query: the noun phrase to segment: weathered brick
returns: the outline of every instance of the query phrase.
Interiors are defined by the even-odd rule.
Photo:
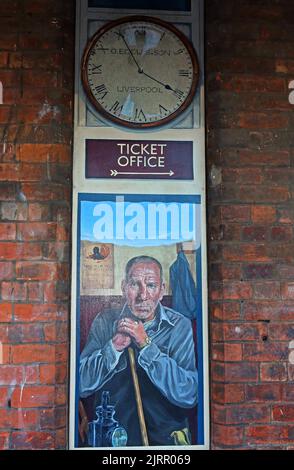
[[[252,402],[267,402],[269,401],[274,402],[278,402],[282,400],[282,396],[283,390],[281,385],[277,384],[271,384],[269,387],[269,384],[247,384],[245,393],[246,395],[246,399]]]
[[[0,303],[0,323],[9,322],[12,320],[12,304],[10,303]]]
[[[276,281],[265,281],[261,282],[255,282],[253,286],[253,297],[257,299],[279,299],[281,295],[281,292],[280,283]]]
[[[33,343],[26,345],[14,345],[12,351],[12,363],[16,364],[35,363],[54,363],[55,359],[55,347],[52,345],[47,345],[35,343]]]
[[[276,268],[274,264],[264,263],[252,263],[246,264],[244,262],[243,267],[243,271],[244,279],[252,280],[257,279],[271,279],[275,277],[276,275]]]
[[[11,449],[28,450],[41,450],[54,449],[54,445],[55,441],[54,432],[29,431],[30,432],[12,432],[11,439]]]
[[[22,388],[18,387],[14,389],[11,399],[11,404],[13,408],[28,408],[49,407],[54,405],[55,397],[55,386],[35,385],[37,386],[25,386]]]
[[[19,410],[12,409],[4,411],[0,415],[0,429],[5,429],[9,428],[18,429],[34,429],[38,426],[39,422],[39,412],[35,410]]]
[[[216,444],[233,447],[242,444],[243,438],[244,428],[240,426],[232,426],[234,425],[229,426],[217,424],[215,424],[213,428],[213,432],[212,439],[214,444]]]
[[[280,361],[285,361],[288,357],[288,344],[277,342],[266,341],[260,344],[256,343],[247,343],[243,345],[243,359],[247,361],[265,362]]]
[[[279,363],[273,362],[275,363],[261,363],[260,366],[260,375],[261,381],[266,382],[275,382],[286,381],[288,376],[287,371],[287,367],[286,363]]]
[[[274,207],[270,206],[252,206],[251,213],[253,223],[258,224],[265,224],[265,223],[269,224],[275,222],[276,218],[276,210]]]
[[[9,441],[10,433],[8,432],[0,432],[0,450],[4,450],[9,448]]]
[[[15,316],[14,314],[15,321],[26,322],[46,322],[64,318],[63,309],[54,304],[52,305],[47,304],[42,305],[36,304],[16,304],[15,307]]]
[[[285,299],[294,299],[294,282],[288,282],[282,284],[282,298]]]
[[[272,412],[272,416],[274,421],[281,422],[293,422],[294,420],[294,405],[277,405],[273,407]]]
[[[1,367],[0,386],[7,385],[16,384],[20,384],[24,382],[29,383],[37,383],[39,376],[39,371],[37,366],[27,366],[19,365],[17,366],[13,365],[2,365]]]
[[[58,270],[58,265],[54,262],[35,262],[26,261],[22,262],[16,262],[16,273],[17,279],[41,281],[51,281],[58,278],[59,275]]]
[[[275,443],[286,442],[292,440],[290,436],[291,430],[291,426],[271,425],[261,426],[256,426],[252,425],[254,426],[249,426],[246,430],[246,438],[249,443],[261,443],[265,444],[266,442],[271,443]]]
[[[12,262],[7,262],[3,261],[5,262],[0,262],[0,279],[3,280],[8,280],[13,278],[14,276],[14,266]]]
[[[26,300],[27,296],[27,287],[24,283],[12,282],[2,282],[1,287],[1,294],[2,300],[11,301],[17,301]]]

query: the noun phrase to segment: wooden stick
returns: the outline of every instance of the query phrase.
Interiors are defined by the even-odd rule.
[[[131,370],[133,381],[135,391],[135,395],[136,401],[139,420],[141,434],[142,440],[144,446],[149,446],[148,436],[147,431],[144,415],[143,406],[142,402],[140,389],[136,367],[135,358],[133,349],[129,346],[128,351],[129,357]]]

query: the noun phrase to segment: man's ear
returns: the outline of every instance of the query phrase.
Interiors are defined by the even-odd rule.
[[[166,284],[163,282],[162,281],[160,296],[159,300],[161,301],[165,293],[166,288]]]

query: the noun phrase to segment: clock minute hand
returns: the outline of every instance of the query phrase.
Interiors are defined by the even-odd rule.
[[[174,91],[172,87],[170,85],[166,84],[165,84],[157,79],[151,76],[145,72],[144,72],[143,69],[139,70],[140,71],[138,72],[143,74],[152,80],[160,84],[165,87],[165,89],[172,91]]]
[[[140,71],[142,70],[137,61],[126,40],[125,39],[125,38],[122,33],[118,33],[118,34],[123,40],[130,54],[138,68],[138,72],[142,72]]]

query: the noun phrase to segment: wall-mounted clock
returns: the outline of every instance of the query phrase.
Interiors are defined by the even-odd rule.
[[[91,38],[84,52],[81,65],[83,86],[87,96],[93,106],[103,118],[125,128],[145,130],[167,125],[186,111],[192,101],[196,91],[199,75],[198,61],[194,48],[184,34],[171,24],[156,18],[145,16],[129,16],[107,23]]]

